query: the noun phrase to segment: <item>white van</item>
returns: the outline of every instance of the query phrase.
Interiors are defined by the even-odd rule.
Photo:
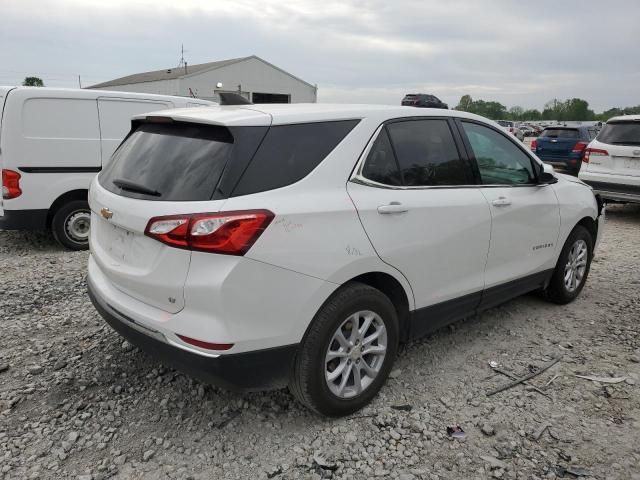
[[[0,87],[0,168],[2,172],[2,198],[0,202],[0,229],[40,230],[51,229],[56,239],[65,247],[76,250],[87,249],[90,217],[87,195],[91,180],[106,164],[114,151],[130,130],[132,115],[170,108],[204,106],[213,104],[208,101],[190,98],[148,94],[97,90],[20,87]]]

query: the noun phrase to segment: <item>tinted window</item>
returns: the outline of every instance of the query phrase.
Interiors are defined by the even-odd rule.
[[[310,173],[345,137],[357,124],[358,120],[326,122],[275,126],[271,127],[251,162],[231,195],[236,196],[265,191],[289,185],[298,181]]]
[[[604,143],[626,145],[640,145],[640,121],[628,122],[612,122],[605,124],[597,137],[597,140]]]
[[[510,140],[500,133],[490,128],[473,123],[463,122],[463,126],[477,162],[483,184],[522,184],[533,183],[534,179],[532,160]]]
[[[234,147],[233,138],[229,130],[223,127],[189,124],[143,124],[127,138],[114,154],[109,164],[102,172],[99,177],[100,184],[108,190],[119,195],[152,200],[173,201],[194,201],[210,199],[218,181]]]
[[[362,170],[362,176],[370,180],[387,185],[401,185],[401,179],[398,167],[389,139],[386,129],[383,128],[374,143],[369,153]]]
[[[561,139],[576,139],[576,140],[580,138],[580,134],[578,129],[560,128],[547,128],[542,132],[540,136],[545,137]]]
[[[420,120],[391,123],[387,127],[398,161],[404,186],[413,186],[462,185],[473,183],[470,169],[465,162],[461,160],[448,124],[447,120]]]

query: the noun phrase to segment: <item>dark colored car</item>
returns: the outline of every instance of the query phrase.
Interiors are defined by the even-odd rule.
[[[545,128],[537,139],[533,140],[531,147],[532,151],[544,162],[565,170],[570,174],[577,175],[580,169],[583,153],[590,141],[596,137],[598,129],[594,126],[579,126],[575,127],[555,126]]]
[[[433,108],[448,109],[448,105],[433,95],[427,94],[407,94],[403,99],[401,103],[402,106],[409,106],[425,108]]]

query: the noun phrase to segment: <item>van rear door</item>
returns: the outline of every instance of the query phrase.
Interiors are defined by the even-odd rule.
[[[9,92],[16,87],[4,87],[0,86],[0,179],[2,175],[3,164],[1,143],[2,139],[2,128],[3,114],[5,102]],[[0,216],[4,216],[3,203],[3,198],[0,194]]]
[[[174,108],[173,102],[169,101],[130,99],[107,97],[101,97],[97,99],[99,116],[101,153],[101,159],[103,168],[108,163],[113,153],[131,129],[131,118],[136,115],[159,110]]]

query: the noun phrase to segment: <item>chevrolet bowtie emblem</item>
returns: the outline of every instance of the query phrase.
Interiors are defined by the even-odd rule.
[[[100,214],[106,219],[108,219],[112,218],[113,214],[113,212],[107,208],[105,207],[100,210]]]

